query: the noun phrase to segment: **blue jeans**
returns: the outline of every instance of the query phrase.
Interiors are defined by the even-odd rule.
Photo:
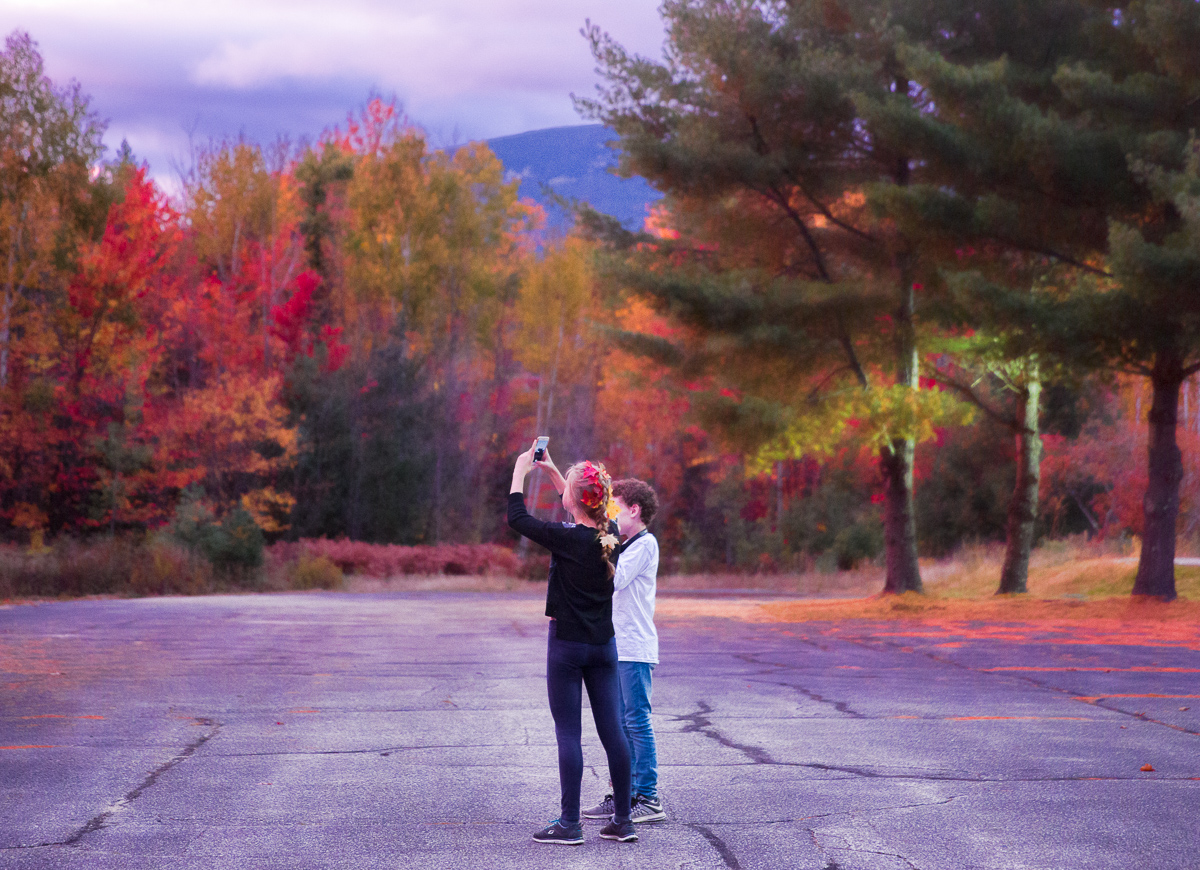
[[[630,752],[621,724],[616,645],[613,638],[605,644],[591,644],[559,639],[555,633],[556,621],[550,620],[547,653],[547,686],[550,709],[555,724],[561,789],[561,820],[565,825],[580,821],[580,795],[583,770],[581,710],[582,706],[582,687],[586,686],[597,731],[607,756],[610,778],[614,785],[615,821],[628,821],[630,817]]]
[[[652,686],[651,681],[654,664],[642,662],[620,661],[618,665],[621,702],[621,720],[630,749],[632,772],[632,795],[658,800],[657,780],[658,775],[655,737],[650,719]]]

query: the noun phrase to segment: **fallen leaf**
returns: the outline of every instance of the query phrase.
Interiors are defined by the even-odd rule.
[[[1144,764],[1140,769],[1141,771],[1146,772],[1152,772],[1156,769],[1150,764]]]

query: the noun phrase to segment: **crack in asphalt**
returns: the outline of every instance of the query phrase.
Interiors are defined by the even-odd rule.
[[[835,859],[824,854],[829,851],[856,854],[876,855],[898,859],[903,862],[912,870],[919,870],[918,866],[906,856],[898,853],[852,846],[844,836],[832,835],[827,835],[839,841],[844,845],[822,846],[814,829],[807,829],[814,846],[828,862],[823,870],[841,870],[840,866]]]
[[[819,703],[830,705],[840,712],[851,718],[860,719],[868,719],[872,718],[849,707],[848,702],[840,701],[832,701],[813,691],[805,688],[799,685],[788,684],[784,683],[799,693]]]
[[[1200,736],[1200,731],[1193,730],[1151,717],[1143,712],[1133,712],[1110,706],[1103,703],[1105,699],[1101,699],[1094,702],[1084,702],[1108,711],[1118,713],[1146,722],[1166,727],[1193,736]],[[1057,691],[1065,691],[1050,687],[1042,686]]]
[[[764,681],[774,685],[785,686],[794,690],[813,701],[830,706],[839,712],[849,717],[859,719],[869,719],[870,717],[850,708],[848,702],[831,700],[796,683]],[[775,672],[793,672],[801,670],[797,666],[787,663],[765,660],[758,654],[739,654],[735,657],[748,663],[771,668]],[[773,671],[763,671],[764,675]]]
[[[791,762],[774,759],[761,747],[736,742],[714,727],[707,715],[714,710],[703,700],[697,702],[697,712],[672,717],[673,721],[688,723],[679,733],[698,733],[728,748],[735,749],[747,757],[752,764],[815,770],[869,779],[932,782],[988,783],[1041,783],[1101,781],[1108,782],[1145,781],[1168,782],[1194,781],[1194,777],[1184,775],[1174,776],[1044,776],[1022,777],[969,776],[958,774],[940,774],[888,773],[854,766],[825,764],[817,762]]]
[[[705,838],[718,854],[726,866],[732,870],[741,870],[741,866],[736,856],[727,844],[709,828],[701,824],[691,823],[686,826],[698,832]]]
[[[790,818],[762,819],[747,823],[737,822],[708,821],[700,823],[708,827],[734,827],[748,824],[758,827],[770,825],[790,825],[840,817],[861,817],[910,809],[944,806],[964,796],[962,795],[952,795],[943,800],[891,806],[861,807],[849,810]],[[815,835],[815,829],[807,827],[804,829]]]
[[[699,733],[715,741],[724,746],[737,750],[745,755],[756,764],[765,764],[770,765],[778,763],[764,750],[760,747],[738,743],[728,738],[713,726],[705,714],[712,713],[712,709],[705,701],[697,701],[698,708],[697,712],[682,716],[672,717],[676,721],[688,722],[687,726],[683,728],[681,733]]]
[[[855,809],[803,817],[794,821],[811,821],[820,819],[835,818],[841,816],[854,817],[877,813],[890,812],[911,809],[941,806],[947,805],[962,795],[952,795],[943,800],[902,805]]]
[[[877,855],[881,856],[894,858],[904,862],[912,870],[919,870],[919,868],[912,860],[901,854],[890,852],[850,847],[846,847],[838,850],[855,854]]]
[[[165,773],[191,756],[221,730],[221,724],[207,718],[194,718],[195,724],[211,728],[208,732],[187,745],[176,755],[151,771],[141,783],[92,819],[64,840],[34,844],[3,847],[4,851],[47,847],[54,846],[74,846],[85,836],[105,827],[107,822],[115,813],[131,804],[156,782]]]
[[[234,752],[210,753],[207,758],[256,758],[297,756],[302,757],[314,757],[348,755],[367,755],[376,754],[387,756],[394,753],[430,750],[463,749],[502,749],[511,748],[512,744],[507,742],[500,744],[457,744],[383,747],[335,750],[284,750],[257,752]],[[529,745],[527,733],[526,745]]]
[[[939,664],[951,666],[970,673],[986,677],[1001,677],[1022,681],[1037,688],[1077,700],[1075,691],[1048,684],[1022,673],[1010,672],[995,672],[978,668],[940,656],[930,651],[906,647],[896,641],[874,638],[869,642],[861,638],[846,637],[842,639],[870,649],[872,643],[890,647],[894,650],[906,649]],[[1194,736],[1200,736],[1200,732],[1154,718],[1142,712],[1129,711],[1097,702],[1087,702],[1104,710],[1123,715],[1145,722],[1158,725]]]

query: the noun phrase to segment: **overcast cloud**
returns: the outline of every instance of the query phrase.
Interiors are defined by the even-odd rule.
[[[280,135],[312,138],[364,103],[371,89],[400,98],[408,114],[440,145],[583,122],[574,111],[569,94],[591,95],[597,80],[586,41],[578,32],[589,17],[634,52],[659,57],[663,38],[656,0],[213,0],[0,0],[0,30],[26,29],[39,44],[50,76],[60,83],[77,78],[100,115],[110,121],[106,142],[113,149],[125,138],[139,157],[150,161],[154,176],[168,182],[172,163],[187,163],[189,135],[197,142],[241,134],[266,143]]]

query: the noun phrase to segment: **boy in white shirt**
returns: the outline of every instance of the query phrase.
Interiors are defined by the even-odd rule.
[[[656,743],[650,719],[652,671],[658,662],[658,637],[653,621],[659,553],[658,541],[647,529],[658,508],[657,494],[646,482],[635,479],[621,479],[612,484],[612,493],[618,509],[616,520],[620,534],[625,538],[615,572],[612,620],[616,635],[622,721],[631,752],[632,770],[632,822],[660,821],[666,818],[658,792]],[[615,812],[611,793],[598,805],[581,813],[586,818],[607,818]]]

